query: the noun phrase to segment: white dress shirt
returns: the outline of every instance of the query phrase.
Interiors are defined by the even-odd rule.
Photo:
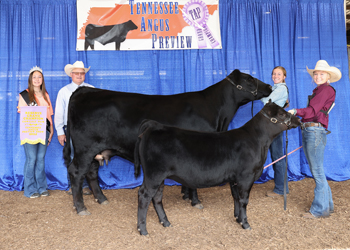
[[[55,127],[57,132],[57,136],[64,135],[64,131],[63,126],[67,125],[68,113],[68,108],[69,100],[73,92],[79,87],[85,86],[94,88],[94,86],[84,82],[82,84],[78,85],[73,82],[60,89],[57,96],[56,103],[54,121]]]

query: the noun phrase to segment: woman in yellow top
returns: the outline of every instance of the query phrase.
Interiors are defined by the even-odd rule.
[[[53,125],[51,116],[53,115],[52,105],[48,94],[45,87],[44,77],[42,73],[42,69],[36,66],[29,71],[28,88],[19,94],[18,113],[20,113],[20,108],[24,106],[47,106],[47,125],[48,123],[46,134],[46,142],[44,146],[42,143],[32,144],[27,143],[23,144],[25,150],[26,158],[24,169],[24,195],[29,198],[37,198],[41,196],[49,196],[49,193],[47,189],[47,184],[45,170],[45,156],[47,147],[50,143],[53,135]]]

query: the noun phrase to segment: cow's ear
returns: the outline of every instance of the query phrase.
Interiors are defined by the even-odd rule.
[[[238,82],[240,78],[241,74],[240,70],[236,69],[230,74],[233,76],[233,81]]]

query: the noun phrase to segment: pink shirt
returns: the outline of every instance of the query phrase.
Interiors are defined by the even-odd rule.
[[[296,109],[297,112],[296,115],[302,117],[302,122],[310,122],[321,123],[326,129],[328,128],[329,116],[319,111],[322,110],[327,111],[335,100],[335,92],[333,88],[326,83],[316,87],[313,91],[314,97],[310,101],[308,107],[301,109]]]
[[[51,102],[48,94],[46,93],[45,93],[47,98],[49,101],[49,103],[47,103],[43,96],[41,97],[37,97],[35,94],[36,101],[39,106],[47,106],[47,118],[51,123],[52,125],[52,120],[53,110]],[[19,93],[19,100],[17,108],[19,110],[16,112],[20,113],[20,107],[27,106],[28,106],[27,104],[21,95]]]

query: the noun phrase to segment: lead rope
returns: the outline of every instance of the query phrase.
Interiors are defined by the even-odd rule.
[[[287,180],[288,176],[287,178],[288,164],[288,133],[287,131],[289,130],[286,130],[286,163],[284,179],[284,210],[286,210],[287,202],[287,192],[286,194],[287,186]]]

